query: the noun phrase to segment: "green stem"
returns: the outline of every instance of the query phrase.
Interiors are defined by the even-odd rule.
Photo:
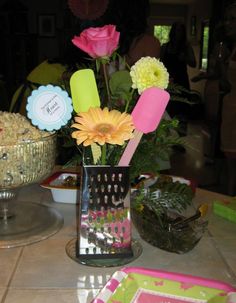
[[[134,91],[134,89],[132,89],[132,90],[126,104],[125,108],[125,112],[127,112],[129,107],[130,102],[132,98]]]
[[[111,103],[111,99],[109,87],[108,78],[106,64],[104,63],[102,63],[103,68],[103,72],[106,86],[107,96],[107,106],[110,110]]]
[[[101,159],[102,165],[106,165],[106,145],[105,143],[102,147],[102,152]]]

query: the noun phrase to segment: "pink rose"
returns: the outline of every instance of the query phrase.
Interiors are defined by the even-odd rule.
[[[115,50],[117,49],[120,35],[120,33],[116,31],[116,27],[113,25],[106,25],[102,27],[95,27],[97,28],[92,27],[85,30],[79,36],[75,36],[72,40],[73,44],[88,54],[93,58],[110,57]]]

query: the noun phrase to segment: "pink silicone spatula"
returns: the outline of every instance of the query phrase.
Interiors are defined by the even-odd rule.
[[[162,89],[156,87],[152,87],[145,90],[141,95],[138,101],[131,114],[133,121],[135,127],[134,136],[128,143],[118,164],[118,166],[127,166],[130,162],[135,151],[140,141],[143,134],[146,134],[155,130],[159,124],[162,116],[168,103],[170,97],[169,93]]]

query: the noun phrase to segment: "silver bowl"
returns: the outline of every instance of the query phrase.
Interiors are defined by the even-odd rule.
[[[0,248],[20,246],[39,241],[53,234],[62,226],[63,218],[53,209],[41,204],[27,201],[17,201],[15,198],[17,189],[30,184],[39,182],[51,174],[55,165],[56,155],[56,144],[57,138],[56,134],[51,134],[36,140],[32,140],[13,145],[0,145]]]
[[[35,140],[31,140],[13,145],[0,145],[0,248],[7,248],[21,246],[43,240],[57,232],[63,226],[63,218],[57,210],[51,207],[41,204],[28,201],[19,201],[15,198],[18,188],[34,183],[39,182],[51,174],[55,165],[56,155],[56,146],[57,138],[56,134],[49,134],[48,136]]]
[[[9,201],[15,198],[17,188],[33,183],[38,182],[47,176],[51,173],[55,164],[56,154],[56,134],[48,134],[50,135],[34,140],[28,140],[17,144],[9,145],[0,145],[0,215],[0,219],[7,220],[15,215],[9,205]]]
[[[0,191],[5,191],[9,189],[17,188],[33,183],[38,182],[49,175],[52,171],[55,164],[56,154],[56,134],[49,134],[49,135],[33,141],[31,140],[16,144],[12,145],[0,145]]]

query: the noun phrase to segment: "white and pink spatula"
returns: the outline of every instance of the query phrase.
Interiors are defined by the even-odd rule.
[[[168,103],[170,96],[168,92],[162,89],[156,87],[152,87],[145,90],[141,95],[138,101],[131,114],[133,121],[135,127],[134,136],[128,143],[118,164],[118,166],[127,166],[130,162],[135,151],[141,139],[143,134],[149,133],[155,130],[159,124],[162,116]]]

